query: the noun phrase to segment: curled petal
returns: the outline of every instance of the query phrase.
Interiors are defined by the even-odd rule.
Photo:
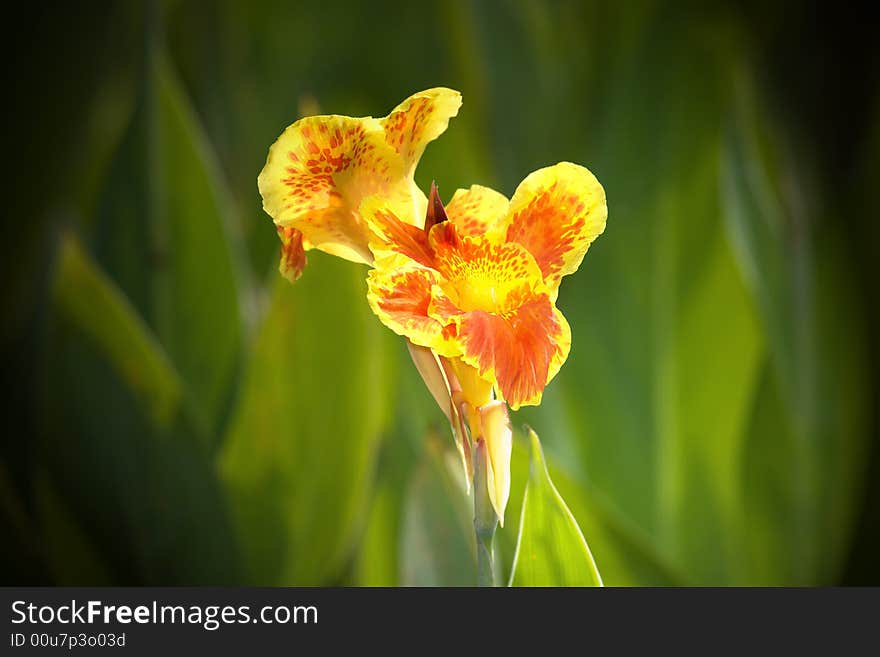
[[[607,210],[604,190],[593,174],[583,167],[566,162],[533,172],[521,183],[512,197],[507,218],[507,240],[520,243],[531,252],[540,267],[547,286],[555,296],[561,277],[577,270],[590,244],[605,228]]]
[[[471,236],[482,235],[496,228],[507,213],[509,202],[505,196],[487,187],[474,185],[467,189],[458,189],[446,207],[446,211],[451,222],[455,224],[460,236]]]

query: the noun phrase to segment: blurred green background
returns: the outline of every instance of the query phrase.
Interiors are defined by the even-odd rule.
[[[880,461],[878,428],[878,243],[876,186],[880,169],[877,57],[869,21],[812,3],[384,2],[248,2],[46,4],[6,22],[5,218],[2,245],[0,350],[5,428],[0,455],[0,547],[3,584],[156,584],[423,585],[475,583],[472,530],[448,427],[410,364],[404,343],[373,318],[365,302],[365,268],[313,252],[303,278],[292,287],[277,272],[279,244],[271,220],[263,214],[255,180],[272,141],[303,112],[382,116],[414,91],[442,84],[462,91],[465,104],[445,135],[429,146],[416,175],[424,190],[434,178],[447,200],[458,186],[485,183],[509,195],[530,171],[565,159],[587,165],[608,193],[609,223],[577,274],[565,280],[558,303],[573,327],[572,355],[539,407],[513,414],[517,428],[528,422],[542,437],[553,478],[580,523],[607,585],[880,584]],[[510,565],[528,463],[522,432],[515,445],[513,492],[498,547],[503,564]]]

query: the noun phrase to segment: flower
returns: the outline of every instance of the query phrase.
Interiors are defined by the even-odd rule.
[[[381,119],[330,115],[306,117],[289,126],[270,148],[267,161],[257,180],[264,209],[274,220],[282,245],[280,271],[293,282],[300,276],[306,264],[305,252],[314,248],[355,262],[372,263],[372,255],[369,249],[370,233],[359,212],[361,201],[372,194],[380,195],[401,220],[420,226],[425,217],[426,197],[413,180],[414,170],[427,144],[445,131],[450,118],[456,115],[461,104],[461,94],[450,89],[434,88],[414,94]]]
[[[440,404],[446,399],[431,366],[430,354],[434,356],[450,401],[449,417],[467,470],[471,470],[471,445],[485,439],[488,454],[490,499],[501,520],[509,493],[510,430],[504,401],[513,409],[540,403],[542,393],[568,356],[571,343],[570,326],[555,305],[562,277],[577,270],[591,242],[604,230],[607,214],[604,190],[593,174],[581,166],[565,162],[533,172],[521,183],[510,200],[497,192],[481,185],[457,191],[445,209],[433,186],[423,229],[399,218],[380,196],[365,198],[360,211],[374,233],[370,246],[376,258],[368,277],[368,299],[374,312],[385,325],[411,342],[420,371]],[[461,421],[466,422],[471,438],[466,435]]]
[[[282,242],[281,272],[292,281],[302,275],[306,251],[313,248],[373,267],[368,276],[368,302],[384,325],[405,338],[417,369],[451,424],[469,481],[473,478],[473,449],[485,449],[488,497],[502,523],[510,488],[511,431],[507,408],[539,404],[544,389],[566,360],[571,344],[571,330],[555,303],[562,277],[576,271],[592,241],[604,230],[607,212],[604,190],[590,171],[567,161],[533,172],[521,183],[510,200],[494,190],[476,185],[456,192],[445,207],[434,185],[429,200],[415,184],[412,175],[427,143],[443,133],[462,103],[459,92],[437,87],[412,95],[383,119],[324,116],[307,117],[288,127],[271,148],[258,182],[265,211],[273,218]]]

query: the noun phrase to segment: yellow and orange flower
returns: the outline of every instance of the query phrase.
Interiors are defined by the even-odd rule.
[[[421,230],[400,219],[378,196],[366,199],[361,210],[373,232],[374,268],[368,276],[368,299],[374,312],[387,327],[436,355],[452,400],[451,420],[456,427],[456,410],[467,422],[473,442],[485,438],[490,466],[490,497],[501,519],[509,491],[510,431],[500,419],[496,396],[514,408],[539,403],[544,389],[568,356],[572,336],[567,322],[555,305],[561,278],[577,270],[591,242],[604,230],[607,213],[604,190],[588,169],[567,162],[531,173],[520,185],[510,201],[490,188],[477,186],[457,191],[445,209],[433,187],[426,224]],[[469,442],[460,427],[458,441],[467,469],[471,469]],[[425,355],[420,370],[431,368]]]
[[[456,115],[461,104],[460,93],[446,88],[435,88],[415,94],[400,104],[385,118],[357,118],[335,115],[305,117],[289,126],[270,148],[266,164],[257,179],[265,211],[273,218],[282,242],[281,272],[293,282],[300,276],[306,263],[305,252],[314,248],[356,262],[371,263],[370,233],[359,212],[361,201],[371,195],[379,195],[405,221],[418,226],[425,220],[426,196],[414,183],[413,173],[426,145],[445,131],[450,118]]]
[[[371,247],[377,258],[368,279],[370,306],[385,325],[414,343],[473,368],[513,409],[539,403],[544,388],[568,356],[571,335],[567,322],[555,306],[560,280],[577,269],[593,239],[603,231],[607,212],[603,188],[587,169],[570,163],[563,163],[531,173],[520,185],[510,202],[501,194],[483,186],[457,191],[444,213],[449,218],[420,230],[396,217],[393,210],[381,206],[373,196],[361,208],[375,235]],[[434,216],[445,211],[436,196],[432,194]]]
[[[281,271],[293,280],[301,273],[307,249],[314,248],[374,266],[368,277],[368,300],[373,311],[386,326],[405,338],[419,372],[451,422],[468,478],[472,479],[472,449],[482,443],[486,447],[488,495],[502,522],[510,487],[511,431],[506,407],[539,404],[544,389],[567,358],[571,343],[570,327],[555,305],[561,278],[576,271],[592,241],[604,230],[607,213],[604,189],[586,168],[565,162],[533,172],[519,186],[511,199],[481,185],[457,191],[445,208],[434,186],[428,200],[413,182],[413,171],[427,143],[443,132],[461,104],[459,93],[446,89],[434,89],[411,96],[384,119],[354,119],[338,116],[311,117],[292,124],[272,147],[258,182],[266,210],[274,219],[283,243]]]

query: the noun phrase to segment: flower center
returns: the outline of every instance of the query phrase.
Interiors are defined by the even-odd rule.
[[[510,310],[511,293],[527,284],[541,284],[541,274],[533,258],[524,248],[512,243],[493,243],[484,239],[471,240],[463,240],[457,249],[445,252],[438,257],[441,272],[448,283],[445,290],[461,310],[467,312],[477,310],[493,314],[503,314]]]
[[[469,277],[450,282],[458,301],[457,306],[464,311],[480,310],[494,314],[499,314],[503,309],[503,303],[506,299],[508,288],[504,282],[483,277]]]

